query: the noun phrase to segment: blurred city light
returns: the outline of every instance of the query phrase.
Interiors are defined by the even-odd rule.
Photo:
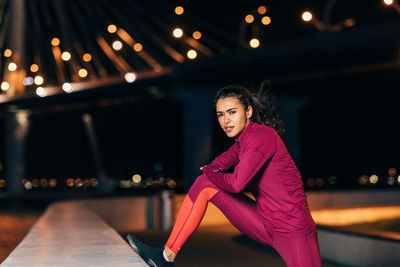
[[[250,24],[251,23],[254,21],[254,16],[250,14],[248,15],[246,15],[245,20],[245,22]]]
[[[133,83],[136,79],[136,74],[132,72],[127,72],[129,73],[126,73],[124,77],[127,82],[129,83]]]
[[[308,22],[312,20],[312,16],[311,12],[307,11],[306,11],[302,13],[302,19],[307,22]]]
[[[349,18],[344,21],[344,25],[347,27],[351,27],[355,25],[356,23],[354,19],[353,18]]]
[[[367,175],[363,175],[359,177],[358,181],[360,185],[364,185],[368,183],[369,179]]]
[[[387,178],[387,184],[391,186],[394,185],[396,181],[394,177],[391,176]]]
[[[66,180],[66,185],[69,187],[73,187],[74,185],[74,179],[72,178],[70,178]]]
[[[30,67],[30,71],[33,73],[37,72],[39,70],[39,66],[36,64],[32,64]]]
[[[395,176],[397,172],[397,169],[393,168],[390,168],[388,171],[388,175],[391,176]]]
[[[92,58],[91,54],[87,53],[85,53],[82,58],[84,58],[82,59],[86,62],[90,62],[92,59]]]
[[[184,12],[184,8],[181,6],[177,6],[174,11],[175,11],[175,14],[180,15],[182,15]]]
[[[11,71],[11,72],[16,70],[17,68],[17,64],[13,62],[10,62],[8,66],[8,70]]]
[[[61,56],[62,60],[65,61],[69,61],[71,59],[71,55],[68,51],[64,51]]]
[[[78,72],[78,75],[82,78],[83,78],[87,77],[88,73],[87,70],[82,68],[82,70],[81,68]]]
[[[260,43],[260,41],[256,38],[254,38],[250,40],[250,45],[252,48],[256,48],[259,47]]]
[[[33,187],[31,182],[30,181],[26,181],[28,182],[24,183],[24,186],[26,190],[31,190],[32,188]]]
[[[116,25],[112,24],[110,24],[109,26],[108,24],[107,31],[110,33],[114,33],[118,30],[117,29]]]
[[[44,82],[44,80],[42,76],[38,75],[34,77],[34,83],[37,85],[42,85]]]
[[[4,81],[4,82],[1,83],[1,89],[4,91],[8,90],[10,86],[9,83]]]
[[[195,31],[194,33],[193,31],[192,37],[197,40],[201,38],[202,36],[201,32],[199,31]]]
[[[268,16],[264,16],[261,21],[263,25],[269,25],[271,22],[271,18]]]
[[[180,28],[175,28],[173,31],[173,36],[176,38],[181,38],[183,35],[183,30]]]
[[[132,177],[132,181],[135,183],[140,183],[142,179],[142,177],[138,174],[134,174]]]
[[[337,183],[338,179],[336,176],[329,176],[328,179],[329,184],[333,184],[332,185]]]
[[[265,14],[267,11],[267,10],[266,6],[259,6],[257,10],[257,12],[261,15]]]
[[[11,49],[5,49],[3,54],[5,58],[6,57],[7,58],[12,56],[13,53]]]
[[[369,182],[372,184],[376,184],[378,182],[379,178],[377,175],[374,174],[369,177]]]
[[[54,37],[51,41],[51,45],[54,46],[58,46],[60,43],[60,39],[59,39],[55,37],[55,39]]]
[[[63,90],[68,93],[72,91],[72,86],[71,84],[66,82],[66,83],[63,84],[62,87]]]
[[[195,59],[197,56],[197,52],[194,50],[192,49],[187,52],[187,57],[190,59]]]
[[[138,52],[142,51],[143,47],[144,46],[140,43],[135,43],[133,48],[134,48],[135,51]]]
[[[119,41],[114,41],[112,45],[113,49],[117,51],[121,50],[123,46],[121,42]]]
[[[23,82],[24,86],[28,86],[33,85],[34,80],[33,79],[32,77],[25,77],[23,80]]]
[[[56,187],[57,183],[57,180],[53,178],[51,178],[50,180],[49,178],[49,183],[50,187]]]
[[[46,95],[46,90],[42,87],[38,87],[36,90],[36,94],[41,97],[47,96]]]

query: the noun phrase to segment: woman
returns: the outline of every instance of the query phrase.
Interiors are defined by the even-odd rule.
[[[267,246],[271,246],[278,252],[289,267],[313,267],[322,266],[317,237],[316,227],[309,211],[300,174],[280,137],[283,133],[280,121],[274,111],[265,92],[263,83],[258,94],[253,94],[248,88],[237,86],[228,86],[220,89],[215,96],[216,113],[221,127],[228,137],[235,138],[235,142],[231,148],[219,156],[211,163],[201,168],[203,174],[198,177],[186,196],[179,211],[174,227],[164,249],[151,247],[142,243],[132,235],[128,235],[128,241],[137,253],[151,266],[172,266],[178,252],[187,239],[199,225],[205,212],[208,202],[211,202],[219,208],[234,226],[247,236]],[[254,195],[256,203],[241,192],[245,189]],[[234,166],[234,172],[227,171]]]

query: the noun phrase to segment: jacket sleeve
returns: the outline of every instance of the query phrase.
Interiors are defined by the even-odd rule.
[[[263,138],[255,141],[253,140],[248,144],[244,144],[245,146],[239,157],[239,162],[236,166],[233,173],[223,173],[223,170],[217,165],[213,163],[203,168],[203,173],[216,185],[225,191],[233,193],[239,193],[245,188],[248,183],[263,166],[274,154],[276,150],[276,139],[274,135],[270,135],[267,139]]]
[[[224,152],[219,156],[215,158],[211,164],[215,165],[216,166],[223,171],[229,170],[232,166],[236,165],[239,161],[239,146],[237,142],[235,142],[228,150]]]

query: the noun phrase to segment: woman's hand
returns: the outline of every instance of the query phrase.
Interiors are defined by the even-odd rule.
[[[208,165],[204,165],[203,167],[200,167],[201,172],[203,169],[204,168]]]

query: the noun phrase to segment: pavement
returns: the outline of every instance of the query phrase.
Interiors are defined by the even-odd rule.
[[[182,248],[176,259],[176,267],[190,266],[195,267],[212,267],[231,266],[229,267],[250,266],[255,267],[259,266],[280,267],[285,267],[286,265],[278,253],[273,248],[264,246],[250,239],[243,235],[231,225],[222,225],[220,226],[200,226],[188,240]],[[137,237],[147,244],[155,246],[163,246],[168,238],[169,232],[158,230],[145,230],[147,231],[133,232]],[[323,262],[323,267],[345,267],[340,265],[330,262]],[[125,234],[121,235],[125,238]]]

